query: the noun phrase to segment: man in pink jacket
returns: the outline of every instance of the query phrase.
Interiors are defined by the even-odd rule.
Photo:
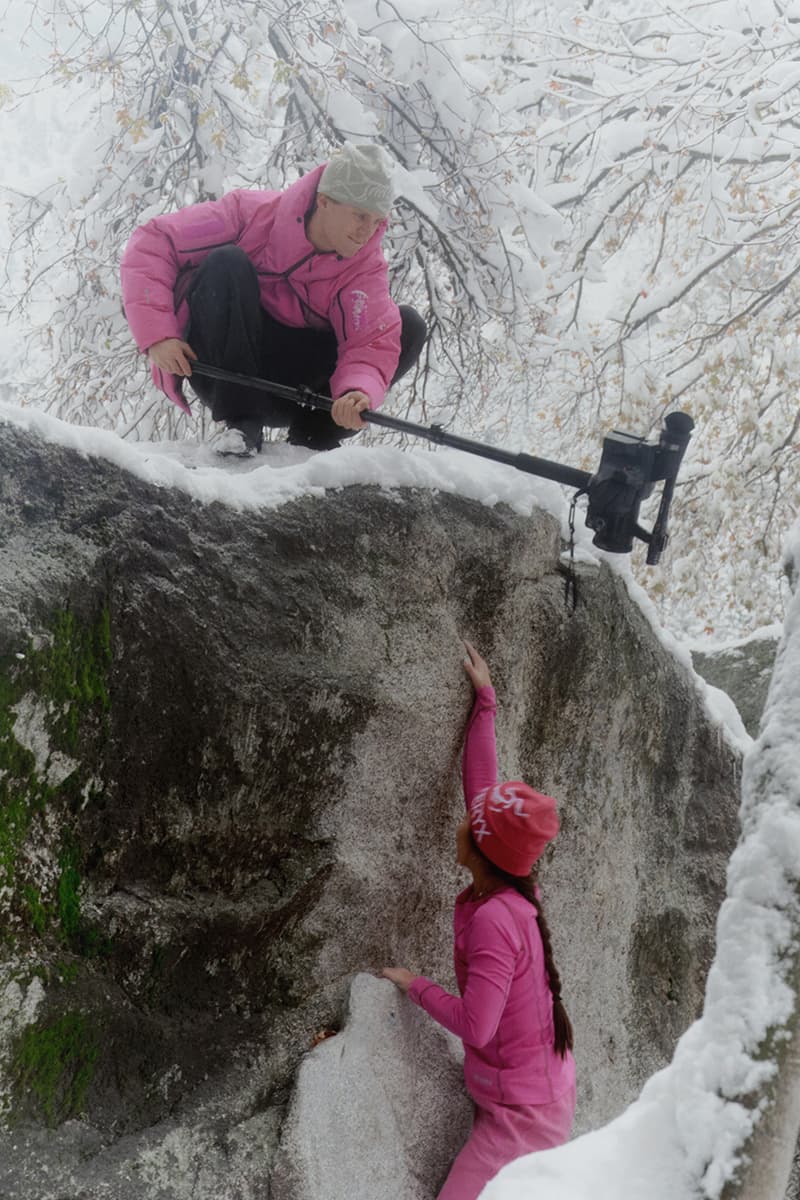
[[[360,413],[381,404],[387,389],[417,362],[428,330],[414,309],[396,307],[389,294],[387,265],[381,246],[393,200],[392,173],[388,158],[378,146],[345,144],[333,157],[282,192],[241,190],[152,219],[134,232],[123,255],[121,271],[124,310],[138,347],[149,354],[154,382],[184,411],[190,411],[182,392],[182,377],[191,377],[193,389],[228,430],[217,445],[222,453],[253,454],[261,447],[263,426],[289,428],[289,442],[315,449],[330,449],[366,425]],[[295,387],[303,384],[333,397],[331,414],[270,396],[265,392],[191,373],[194,358],[232,371]]]
[[[495,696],[487,664],[468,642],[465,667],[475,687],[475,700],[466,735],[463,759],[463,780],[467,814],[456,831],[457,861],[471,872],[473,883],[457,896],[454,918],[454,966],[460,995],[451,994],[431,980],[400,967],[384,968],[385,975],[443,1026],[464,1040],[464,1081],[476,1104],[472,1134],[453,1164],[438,1200],[474,1200],[502,1166],[522,1155],[566,1142],[573,1121],[576,1099],[572,1028],[562,1002],[560,978],[553,959],[549,930],[531,870],[559,827],[554,801],[518,780],[498,784],[494,728]]]

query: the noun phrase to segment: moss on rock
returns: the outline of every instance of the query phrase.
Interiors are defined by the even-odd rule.
[[[31,1110],[50,1127],[82,1113],[99,1051],[99,1035],[84,1014],[72,1011],[44,1022],[30,1025],[20,1035],[12,1057],[10,1073],[19,1106]]]
[[[27,677],[28,686],[49,702],[52,715],[51,733],[56,747],[72,755],[78,751],[81,726],[88,715],[104,719],[110,707],[108,676],[111,658],[110,611],[106,604],[95,621],[83,625],[70,609],[56,613],[52,628],[52,640],[41,650],[26,656],[26,670],[22,672],[23,679]]]
[[[24,931],[43,937],[55,930],[62,941],[74,943],[80,923],[80,856],[72,834],[71,815],[88,782],[89,773],[78,761],[83,737],[102,735],[110,706],[108,679],[111,657],[109,608],[105,604],[96,619],[83,622],[70,609],[55,612],[45,643],[37,647],[30,641],[25,649],[0,659],[0,879],[4,940],[11,943]],[[22,704],[36,715],[36,737],[19,725]],[[38,853],[35,859],[25,848],[35,840]]]

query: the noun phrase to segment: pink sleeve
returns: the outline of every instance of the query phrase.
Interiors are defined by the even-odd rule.
[[[204,201],[152,219],[135,230],[124,249],[120,270],[124,311],[136,343],[143,352],[158,341],[171,337],[181,338],[185,335],[175,312],[174,290],[179,271],[184,266],[197,266],[215,247],[235,240],[241,227],[240,196],[244,193],[233,191],[218,201]]]
[[[408,990],[408,996],[444,1027],[459,1037],[468,1045],[479,1048],[485,1045],[494,1037],[505,1006],[514,971],[518,949],[509,933],[485,905],[476,914],[472,924],[467,960],[467,983],[462,997],[456,997],[425,977],[415,978]]]
[[[474,704],[466,730],[462,764],[462,778],[465,802],[467,810],[476,794],[497,783],[497,764],[494,720],[496,709],[495,690],[490,686],[476,689]]]
[[[400,352],[401,319],[399,310],[390,297],[387,265],[382,258],[371,270],[351,280],[335,294],[329,315],[338,343],[337,365],[330,379],[331,393],[334,399],[352,390],[362,391],[370,398],[370,408],[374,410],[381,405],[397,368]]]

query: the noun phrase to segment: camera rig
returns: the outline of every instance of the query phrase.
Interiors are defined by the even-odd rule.
[[[595,474],[521,452],[515,453],[449,433],[440,425],[425,426],[369,409],[361,414],[365,422],[424,439],[508,465],[523,472],[548,479],[576,489],[576,497],[584,493],[588,499],[586,525],[594,531],[593,543],[600,549],[614,553],[630,553],[636,538],[648,544],[647,565],[656,565],[668,541],[667,525],[669,510],[680,465],[694,427],[693,419],[686,413],[674,412],[667,415],[657,444],[621,431],[613,431],[604,438],[600,464]],[[295,388],[194,361],[191,369],[201,375],[258,389],[305,406],[331,411],[333,400],[303,386]],[[641,503],[650,496],[659,480],[664,483],[659,509],[651,532],[637,524]]]

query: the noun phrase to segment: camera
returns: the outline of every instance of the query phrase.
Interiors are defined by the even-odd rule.
[[[630,553],[635,537],[648,543],[647,564],[656,565],[667,542],[666,521],[678,471],[695,423],[687,413],[676,412],[667,415],[658,443],[652,444],[639,437],[615,430],[604,438],[600,467],[590,478],[585,489],[589,499],[585,525],[596,532],[592,542],[599,548],[614,553]],[[652,533],[638,525],[639,505],[652,494],[656,482],[663,480],[664,486],[660,507]]]

